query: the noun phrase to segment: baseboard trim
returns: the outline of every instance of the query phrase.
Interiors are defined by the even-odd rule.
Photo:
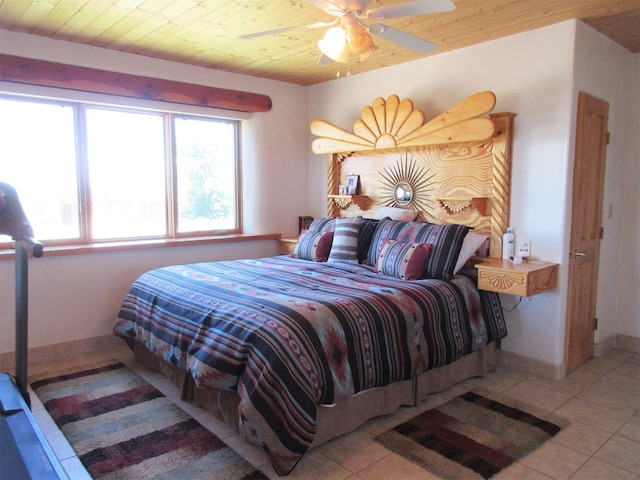
[[[627,351],[636,353],[640,353],[640,338],[627,335],[616,334],[615,337],[614,344],[615,348]]]
[[[594,345],[594,357],[599,357],[614,349],[617,349],[635,353],[640,353],[640,338],[627,335],[614,334],[601,341]]]
[[[536,375],[545,378],[553,380],[560,380],[566,376],[566,365],[564,362],[560,364],[553,364],[511,352],[499,350],[497,360],[498,365],[509,369],[513,369]]]
[[[123,340],[113,335],[105,335],[103,336],[95,337],[40,347],[32,348],[28,349],[28,364],[55,361],[68,356],[77,355],[115,348],[123,346]],[[0,353],[0,372],[15,372],[15,352]]]
[[[106,350],[123,346],[123,340],[110,334],[96,337],[29,349],[28,354],[28,363],[37,363],[54,361],[64,357]],[[553,364],[499,349],[497,357],[497,365],[522,371],[553,380],[560,380],[566,376],[566,363]],[[594,357],[600,357],[614,348],[636,353],[640,353],[640,338],[626,335],[613,335],[594,345]],[[15,352],[0,353],[0,372],[13,372],[15,368]]]
[[[511,352],[498,350],[497,364],[507,368],[514,369],[554,380],[560,380],[566,376],[566,365],[564,362],[560,364],[552,364]],[[612,350],[617,349],[636,353],[640,353],[640,338],[626,335],[614,334],[599,342],[594,345],[594,357],[601,357]]]
[[[594,344],[594,348],[593,355],[595,357],[601,357],[615,348],[615,335],[611,335],[603,340],[599,342]]]

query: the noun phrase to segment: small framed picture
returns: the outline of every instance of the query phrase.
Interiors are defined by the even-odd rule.
[[[299,234],[304,230],[308,229],[311,224],[313,221],[313,217],[309,216],[299,216]]]
[[[346,177],[347,183],[347,194],[350,195],[355,195],[358,193],[359,175],[349,175]]]
[[[347,195],[348,193],[348,189],[347,185],[340,185],[339,188],[339,195]]]

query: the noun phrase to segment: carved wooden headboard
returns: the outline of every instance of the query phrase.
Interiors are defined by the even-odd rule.
[[[420,219],[434,223],[455,223],[468,225],[478,232],[488,234],[491,239],[491,256],[500,257],[502,236],[509,224],[510,202],[511,151],[514,113],[491,114],[488,118],[482,117],[495,107],[495,95],[491,92],[481,92],[471,96],[426,123],[423,112],[414,108],[412,101],[392,95],[386,100],[377,97],[372,105],[362,108],[361,118],[354,122],[352,133],[323,120],[314,120],[311,124],[311,132],[317,136],[311,147],[316,154],[328,154],[328,199],[327,208],[329,216],[372,216],[379,207],[385,205],[420,210]],[[410,184],[413,194],[410,201],[398,203],[393,193],[401,181]],[[359,183],[356,195],[339,191],[341,185],[347,185],[347,176],[358,175]]]

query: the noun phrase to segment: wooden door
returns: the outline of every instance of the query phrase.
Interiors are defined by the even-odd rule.
[[[578,104],[575,159],[573,181],[571,234],[570,246],[568,306],[566,324],[565,361],[568,374],[593,355],[597,285],[600,240],[602,235],[602,210],[609,104],[581,92],[579,96]]]

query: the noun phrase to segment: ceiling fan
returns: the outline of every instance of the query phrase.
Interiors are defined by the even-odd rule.
[[[351,56],[358,56],[362,60],[378,49],[373,42],[372,34],[424,55],[434,50],[437,46],[430,42],[382,23],[365,24],[363,20],[379,21],[394,18],[451,11],[456,8],[452,0],[417,0],[391,5],[368,9],[371,0],[305,0],[310,4],[337,18],[329,22],[320,22],[287,27],[240,36],[241,39],[249,39],[307,28],[317,28],[330,27],[318,44],[322,54],[318,61],[319,66],[333,62],[348,63]]]

